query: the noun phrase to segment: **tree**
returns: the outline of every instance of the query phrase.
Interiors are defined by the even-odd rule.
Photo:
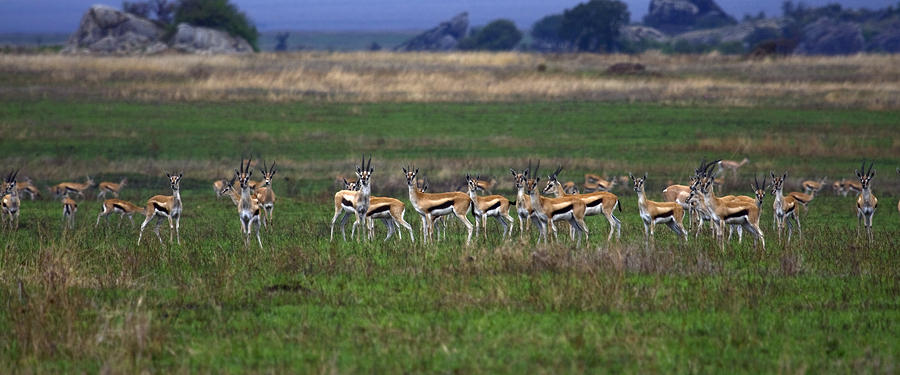
[[[162,23],[167,25],[172,23],[173,19],[173,15],[175,7],[175,3],[167,0],[153,0],[151,3],[151,7],[153,11],[156,15],[156,20]]]
[[[258,32],[255,26],[245,14],[227,0],[180,0],[176,6],[174,20],[176,24],[183,23],[223,30],[234,36],[243,38],[252,46],[254,50],[258,52]]]
[[[458,47],[462,50],[481,50],[498,51],[509,50],[515,47],[522,39],[522,32],[518,30],[512,21],[504,19],[498,19],[479,29],[460,41]]]
[[[582,3],[564,12],[560,32],[561,38],[570,43],[580,51],[598,52],[602,51],[611,52],[616,50],[620,28],[628,23],[630,19],[630,15],[625,4],[617,0],[592,0],[586,3]]]
[[[563,14],[555,14],[546,16],[534,23],[530,33],[534,42],[534,48],[541,50],[547,49],[556,50],[564,49],[564,42],[560,35],[563,19]]]
[[[289,38],[290,34],[289,32],[278,32],[275,37],[277,42],[275,47],[274,50],[277,51],[286,51],[287,49],[287,39]]]

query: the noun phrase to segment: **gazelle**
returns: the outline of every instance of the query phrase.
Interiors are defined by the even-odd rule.
[[[261,211],[260,207],[251,191],[250,184],[252,171],[249,159],[245,166],[242,160],[240,171],[236,169],[234,178],[238,181],[240,188],[240,198],[238,202],[237,209],[241,226],[241,231],[244,236],[244,243],[245,247],[249,247],[252,228],[254,223],[256,224],[256,236],[260,248],[263,248],[260,236],[261,217],[264,217]],[[233,184],[233,180],[230,184]]]
[[[859,234],[859,227],[865,225],[868,241],[873,240],[872,225],[873,217],[877,208],[878,200],[871,191],[871,181],[875,176],[875,172],[871,169],[875,166],[873,161],[866,172],[865,167],[865,162],[864,160],[861,169],[856,171],[861,187],[861,191],[857,198],[857,214],[858,218],[857,237]]]
[[[862,187],[860,183],[861,182],[845,179],[843,182],[843,186],[842,195],[846,197],[848,193],[852,192],[857,195],[862,192]]]
[[[217,199],[221,197],[225,188],[225,187],[228,182],[228,180],[220,178],[220,179],[215,180],[212,185],[214,193],[216,194]]]
[[[88,189],[94,185],[93,179],[87,175],[85,183],[80,183],[66,182],[60,183],[50,188],[50,191],[58,198],[64,194],[72,193],[79,195],[84,199],[85,196],[83,192]]]
[[[255,191],[255,195],[262,210],[265,217],[264,223],[267,227],[272,224],[272,218],[276,196],[272,188],[273,177],[277,171],[275,160],[269,168],[267,168],[264,162],[260,171],[263,175],[263,179],[260,186],[257,187]]]
[[[821,190],[825,185],[827,177],[816,180],[807,180],[802,182],[802,186],[805,194],[814,194]]]
[[[739,162],[731,160],[719,160],[718,165],[721,170],[725,170],[727,169],[731,170],[733,178],[737,178],[738,169],[749,162],[749,159],[745,157]]]
[[[808,212],[808,205],[815,197],[816,190],[813,190],[811,194],[809,194],[798,192],[789,192],[788,195],[794,198],[797,202],[799,204],[804,208],[804,212]]]
[[[664,223],[678,236],[683,238],[686,243],[688,239],[687,233],[682,224],[684,214],[684,210],[682,206],[675,202],[658,202],[652,201],[646,198],[644,186],[647,177],[646,172],[643,177],[637,178],[629,174],[630,179],[634,182],[633,190],[637,193],[640,216],[644,225],[645,240],[649,241],[653,240],[655,233],[655,225],[659,223]]]
[[[466,216],[471,206],[471,200],[468,195],[460,192],[434,193],[422,193],[415,186],[418,169],[412,170],[408,168],[403,168],[403,172],[407,181],[409,197],[413,207],[422,218],[424,242],[433,234],[434,219],[441,216],[453,214],[463,223],[467,230],[467,234],[466,245],[470,245],[473,232],[473,226],[468,220]]]
[[[585,182],[583,185],[583,189],[585,193],[589,193],[599,191],[609,191],[616,183],[615,179],[607,180],[604,178],[594,174],[585,174]]]
[[[0,199],[0,208],[2,208],[2,213],[5,217],[0,218],[0,220],[7,221],[9,222],[9,228],[14,230],[18,229],[19,224],[20,204],[19,194],[17,188],[16,178],[18,174],[18,170],[12,171],[6,176],[4,187],[3,185],[2,199]]]
[[[537,187],[540,180],[538,173],[540,163],[538,163],[535,172],[535,178],[526,182],[526,189],[531,201],[533,210],[533,215],[539,224],[540,234],[538,241],[539,243],[542,236],[545,244],[548,243],[548,227],[552,230],[554,239],[558,241],[557,230],[554,222],[563,220],[567,221],[571,227],[570,234],[570,238],[574,241],[577,234],[578,240],[577,244],[580,245],[582,234],[586,242],[589,241],[589,232],[584,221],[586,210],[586,204],[580,199],[575,197],[569,196],[558,198],[548,198],[540,195],[540,191]]]
[[[525,187],[528,181],[528,175],[530,170],[530,166],[521,172],[518,172],[511,168],[510,171],[514,178],[514,186],[517,192],[517,196],[515,202],[516,210],[520,228],[520,236],[525,234],[530,227],[533,210],[531,206],[530,197],[525,191]]]
[[[28,196],[31,201],[35,200],[35,197],[40,197],[40,191],[32,182],[29,178],[25,177],[24,181],[18,182],[17,181],[16,188],[20,195],[24,196]]]
[[[334,198],[334,215],[331,222],[331,230],[330,241],[333,241],[334,226],[338,219],[338,217],[341,217],[340,222],[341,233],[344,240],[346,242],[345,227],[346,222],[350,215],[356,215],[355,203],[358,187],[356,181],[350,182],[343,178],[344,185],[344,189],[335,193]]]
[[[769,172],[773,179],[772,186],[772,192],[775,198],[773,205],[773,215],[776,228],[780,239],[786,223],[788,227],[788,234],[787,241],[790,242],[791,236],[793,229],[793,223],[789,220],[793,218],[798,230],[802,237],[802,230],[799,219],[799,216],[796,211],[798,203],[796,199],[790,196],[784,196],[783,191],[783,184],[787,176],[787,171],[780,177],[774,175],[774,172]]]
[[[898,200],[898,212],[900,212],[900,200]],[[900,167],[898,167],[897,170],[898,175],[900,175]]]
[[[724,229],[725,225],[737,225],[741,227],[761,242],[763,250],[765,247],[765,242],[763,232],[758,226],[760,209],[757,205],[756,200],[751,198],[750,200],[735,197],[727,198],[717,198],[711,188],[713,180],[707,180],[692,189],[692,193],[696,194],[698,190],[709,207],[714,217],[714,221],[718,223],[717,238],[723,249],[725,244]]]
[[[172,242],[173,231],[180,246],[180,221],[182,210],[182,202],[180,194],[180,183],[183,173],[177,175],[173,175],[166,173],[173,195],[168,196],[164,195],[156,195],[147,200],[144,211],[145,219],[141,226],[139,234],[138,244],[140,244],[142,238],[142,234],[146,226],[153,218],[157,219],[154,231],[161,244],[162,240],[159,231],[160,224],[164,218],[168,219],[170,230],[170,238],[169,242]]]
[[[356,229],[358,225],[362,224],[364,229],[361,229],[361,232],[365,232],[364,237],[369,238],[368,231],[369,227],[365,221],[369,210],[371,193],[371,186],[370,182],[371,176],[375,169],[371,167],[371,155],[367,163],[363,155],[361,162],[361,166],[357,166],[358,188],[354,201],[354,206],[356,214],[356,220],[352,226],[351,235],[352,239],[355,235]]]
[[[837,180],[832,183],[832,188],[836,196],[837,195],[842,195],[844,191],[844,187],[843,180]]]
[[[117,199],[121,190],[127,183],[127,178],[123,178],[119,183],[107,182],[101,182],[98,186],[99,191],[97,195],[97,199],[99,200],[104,197],[107,193],[112,194]]]
[[[563,192],[570,195],[579,193],[579,191],[576,185],[573,181],[567,181],[563,186]]]
[[[402,239],[402,231],[396,226],[401,226],[407,230],[410,236],[411,242],[415,242],[413,230],[408,222],[404,220],[405,210],[405,204],[401,201],[397,199],[388,197],[376,197],[374,196],[369,198],[369,206],[366,215],[366,222],[370,239],[374,237],[374,223],[373,219],[381,219],[389,231],[385,237],[385,241],[391,238],[396,229],[398,237]]]
[[[510,202],[506,197],[499,195],[478,196],[476,193],[478,189],[480,180],[480,175],[473,179],[467,173],[466,178],[468,195],[472,202],[473,213],[475,217],[475,226],[477,235],[479,228],[479,221],[484,234],[484,238],[487,238],[487,217],[493,217],[503,226],[502,237],[511,236],[513,227],[513,219],[509,214]]]
[[[136,205],[130,202],[113,198],[115,199],[108,199],[104,201],[100,212],[97,217],[95,227],[98,226],[101,218],[105,218],[108,226],[109,215],[115,213],[120,213],[120,220],[118,225],[120,227],[126,216],[134,224],[133,217],[135,213],[144,213],[144,208]]]
[[[562,197],[574,197],[583,201],[586,207],[585,216],[604,215],[608,220],[610,227],[610,231],[608,237],[608,243],[612,239],[613,233],[617,233],[617,239],[621,238],[621,221],[614,216],[614,211],[617,206],[621,213],[622,209],[617,196],[609,192],[597,192],[581,194],[566,194],[563,186],[558,180],[558,175],[561,171],[563,167],[559,167],[549,178],[548,183],[544,190],[544,193],[552,192],[557,198]]]
[[[77,204],[74,200],[69,197],[69,193],[64,193],[61,200],[63,207],[63,218],[64,230],[73,229],[75,228],[75,218],[77,210]]]

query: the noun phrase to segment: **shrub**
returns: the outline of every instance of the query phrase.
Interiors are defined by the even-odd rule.
[[[460,41],[459,45],[459,49],[464,50],[481,50],[498,51],[509,50],[515,47],[522,39],[522,32],[518,30],[512,21],[504,19],[498,19],[479,29]]]

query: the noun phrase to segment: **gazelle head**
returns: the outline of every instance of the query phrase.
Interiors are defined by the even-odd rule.
[[[358,189],[358,185],[356,180],[350,181],[349,181],[345,178],[343,178],[344,189],[343,190],[357,191]]]
[[[421,193],[426,193],[429,187],[429,185],[427,181],[427,177],[425,177],[422,182],[421,184],[417,181],[417,187]]]
[[[263,187],[271,186],[272,180],[277,170],[275,161],[273,161],[272,165],[267,168],[266,164],[267,163],[263,162],[263,167],[259,168],[260,171],[263,175]]]
[[[765,196],[766,181],[766,177],[764,174],[764,178],[761,185],[758,180],[757,176],[754,176],[754,183],[751,187],[755,194],[757,203],[762,203]]]
[[[647,176],[646,171],[643,177],[635,177],[631,174],[629,174],[630,179],[633,181],[633,190],[637,193],[643,193],[644,191],[644,184],[647,178]]]
[[[418,168],[413,169],[408,166],[406,168],[402,168],[403,171],[409,187],[417,188],[416,187],[416,177],[419,171]]]
[[[226,179],[221,179],[222,187],[218,193],[219,196],[225,195],[231,192],[233,189],[234,184],[236,180],[236,177],[233,177],[230,181]]]
[[[124,187],[127,183],[128,182],[127,178],[123,178],[120,182],[120,184],[119,182],[120,187]]]
[[[778,194],[783,188],[783,184],[787,177],[787,173],[786,170],[782,176],[776,176],[772,170],[770,174],[773,179],[772,182],[772,194]]]
[[[169,180],[171,189],[174,191],[178,191],[180,187],[180,181],[183,175],[183,173],[179,173],[176,175],[168,173],[166,173]]]
[[[246,165],[242,161],[239,169],[235,169],[235,177],[239,183],[242,190],[245,190],[249,188],[249,182],[252,175],[251,162],[252,158],[248,158]]]
[[[868,170],[865,169],[865,159],[862,164],[861,169],[856,171],[856,173],[859,179],[862,189],[869,189],[871,181],[875,176],[875,171],[873,170],[874,162],[870,163]]]
[[[539,173],[540,160],[537,164],[534,171],[534,179],[526,179],[524,182],[524,186],[526,194],[530,195],[534,193],[537,187],[540,180]],[[530,169],[530,162],[529,164],[529,171]]]
[[[552,174],[548,175],[548,181],[546,186],[542,192],[543,194],[547,194],[554,191],[557,187],[561,185],[558,180],[558,175],[561,171],[563,167],[559,166]]]
[[[371,155],[367,164],[363,155],[360,167],[359,165],[356,172],[358,179],[358,184],[360,189],[364,188],[369,186],[370,180],[371,175],[374,170],[371,166]]]
[[[480,175],[476,175],[475,179],[474,177],[473,179],[468,173],[466,174],[467,192],[471,193],[475,193],[479,188],[479,186],[478,182],[480,179]]]
[[[529,163],[528,167],[521,172],[517,172],[517,171],[511,168],[510,171],[514,178],[514,184],[516,190],[520,189],[525,188],[531,168],[531,162],[529,159]]]
[[[19,171],[15,170],[16,171],[10,171],[6,177],[5,181],[5,185],[3,187],[3,194],[11,194],[16,191],[16,178]]]

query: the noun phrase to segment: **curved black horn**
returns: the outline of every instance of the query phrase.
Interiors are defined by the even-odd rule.
[[[871,163],[867,172],[867,176],[869,176],[871,177],[872,168],[874,167],[874,162],[875,161],[871,162]]]

